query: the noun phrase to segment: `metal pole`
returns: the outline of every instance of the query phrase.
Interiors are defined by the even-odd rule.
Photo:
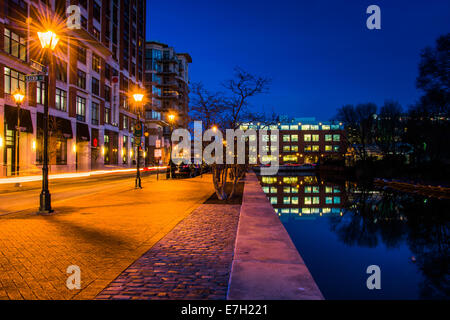
[[[48,129],[49,111],[48,107],[49,97],[49,66],[50,62],[49,58],[49,49],[45,49],[44,55],[45,63],[47,67],[47,73],[45,76],[44,86],[45,88],[45,101],[44,105],[43,126],[43,166],[42,171],[43,175],[42,184],[42,190],[40,196],[40,204],[39,213],[49,213],[53,212],[51,205],[51,195],[48,188]]]
[[[17,106],[17,120],[16,139],[15,158],[15,163],[16,161],[15,170],[15,176],[18,176],[19,174],[19,156],[20,136],[20,104],[18,101]]]
[[[170,126],[170,136],[169,140],[170,142],[169,151],[170,149],[169,158],[169,176],[171,180],[173,178],[172,173],[172,139],[171,141],[173,129],[172,123]]]
[[[136,153],[136,168],[137,168],[135,184],[135,188],[142,188],[141,184],[141,180],[139,164],[140,146],[140,139],[138,139],[138,141]],[[141,125],[140,124],[140,115],[138,110],[137,120],[137,124]]]

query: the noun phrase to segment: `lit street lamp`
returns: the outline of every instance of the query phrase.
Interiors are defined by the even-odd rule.
[[[169,114],[168,117],[169,122],[170,126],[170,146],[169,151],[170,149],[169,156],[169,176],[171,180],[173,178],[172,167],[172,140],[173,124],[175,119],[175,115],[173,114]]]
[[[135,188],[142,188],[141,181],[140,170],[140,166],[139,162],[140,158],[140,148],[142,136],[142,126],[140,120],[140,109],[138,106],[142,101],[144,97],[144,94],[140,93],[134,93],[133,96],[135,103],[137,115],[137,123],[135,127],[134,133],[135,141],[137,147],[136,154],[136,170],[137,168],[135,183]]]
[[[16,137],[15,158],[15,167],[14,171],[16,176],[20,175],[19,174],[19,149],[20,143],[19,145],[20,139],[20,111],[21,105],[25,97],[25,96],[19,87],[13,94],[13,97],[16,103],[17,107],[17,118]]]
[[[45,90],[45,97],[43,121],[43,166],[42,171],[43,175],[42,184],[42,190],[40,196],[40,202],[39,213],[49,213],[53,212],[51,205],[51,195],[48,186],[48,143],[49,111],[48,107],[49,99],[49,75],[48,71],[51,61],[52,53],[60,39],[58,37],[53,31],[49,30],[45,32],[37,32],[44,55],[44,64],[47,68],[44,84]]]

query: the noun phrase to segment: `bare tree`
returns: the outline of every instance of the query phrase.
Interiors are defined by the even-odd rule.
[[[249,110],[249,100],[253,97],[268,91],[270,79],[254,75],[236,66],[235,71],[234,78],[224,82],[223,85],[226,90],[226,95],[225,102],[227,111],[224,115],[222,128],[227,129],[237,129],[241,123],[249,119],[255,119],[257,116],[260,120],[262,115],[257,115]],[[244,176],[247,166],[238,164],[235,156],[235,163],[219,165],[213,165],[213,181],[217,197],[221,200],[225,200],[233,197],[238,181]],[[227,183],[228,175],[230,175],[232,186],[231,190],[228,194],[225,188]],[[235,146],[236,139],[232,142]],[[226,142],[231,144],[231,141]]]

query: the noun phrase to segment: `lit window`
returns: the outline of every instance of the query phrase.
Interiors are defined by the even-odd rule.
[[[335,134],[334,136],[333,134],[333,141],[340,141],[340,135],[339,134]]]
[[[291,125],[290,128],[290,130],[298,130],[298,125]]]
[[[333,202],[333,198],[331,197],[325,197],[325,204],[332,204]]]
[[[340,204],[340,197],[334,197],[334,203],[336,204]]]
[[[320,191],[319,190],[319,186],[313,186],[312,188],[312,192],[315,193],[319,193]]]
[[[290,150],[290,146],[289,145],[285,145],[284,147],[283,145],[283,151],[285,152],[289,152]]]
[[[297,142],[298,140],[298,135],[297,134],[295,135],[291,135],[291,141],[293,142]]]
[[[330,125],[322,125],[322,130],[330,130]]]
[[[320,198],[318,197],[313,197],[313,204],[320,204]]]
[[[299,204],[298,197],[292,197],[291,199],[291,203],[296,205]]]
[[[326,142],[331,141],[332,141],[332,135],[330,134],[326,134],[325,137],[325,141],[328,141]]]
[[[289,125],[281,125],[281,130],[289,130]]]
[[[290,193],[291,188],[289,187],[283,187],[283,193]]]
[[[265,186],[263,187],[262,188],[263,192],[265,193],[269,193],[270,189],[269,187]]]
[[[293,152],[297,152],[298,150],[298,146],[296,145],[292,145],[291,148],[292,153]]]
[[[312,141],[314,142],[318,142],[319,140],[319,135],[317,134],[313,135],[312,136]]]
[[[304,137],[304,141],[309,141],[307,142],[311,141],[311,135],[309,134],[305,134]]]
[[[332,150],[332,146],[330,145],[325,145],[325,151],[327,152],[331,152]]]
[[[310,125],[302,125],[301,128],[303,130],[310,130]]]
[[[270,188],[270,193],[277,193],[277,188],[272,186]]]
[[[290,199],[290,197],[283,197],[283,204],[290,204],[291,197]]]
[[[312,198],[310,197],[305,197],[304,200],[304,204],[307,205],[311,205],[312,203]]]
[[[339,152],[340,148],[340,146],[338,145],[334,145],[333,148],[334,153],[335,152]]]
[[[286,183],[297,183],[298,181],[298,177],[283,177],[283,182]]]
[[[333,191],[332,192],[333,188],[329,186],[326,186],[325,189],[325,193],[332,193]]]
[[[290,142],[290,135],[283,135],[283,142]]]
[[[312,145],[312,151],[315,152],[319,152],[319,146],[318,145],[314,145],[313,147]]]
[[[311,193],[312,191],[312,187],[310,186],[305,186],[304,188],[304,192],[307,193]]]
[[[277,177],[263,176],[262,178],[262,182],[268,184],[272,184],[277,182]]]
[[[273,204],[277,204],[277,197],[270,197],[270,203]]]

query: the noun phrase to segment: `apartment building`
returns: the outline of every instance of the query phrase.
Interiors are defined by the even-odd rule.
[[[297,165],[318,163],[320,159],[325,157],[342,159],[347,150],[347,146],[345,138],[345,131],[342,123],[328,122],[319,122],[314,118],[295,118],[281,117],[279,122],[270,124],[258,123],[244,123],[239,127],[243,130],[252,129],[264,129],[269,131],[262,138],[268,144],[265,148],[268,155],[264,156],[261,160],[265,161],[274,156],[270,154],[275,150],[271,150],[270,141],[274,141],[278,139],[279,148],[278,152],[280,165]],[[278,135],[273,134],[270,130],[278,130]]]
[[[46,31],[49,23],[61,39],[53,52],[49,68],[49,151],[50,173],[82,171],[105,168],[130,167],[135,164],[134,151],[133,128],[136,122],[136,106],[130,101],[129,92],[138,87],[143,87],[145,32],[145,0],[2,0],[0,7],[0,135],[0,176],[40,174],[43,157],[43,119],[45,88],[42,82],[25,82],[25,75],[36,73],[35,66],[42,62],[42,52],[37,35],[37,31]],[[71,5],[78,5],[81,15],[81,29],[68,29],[66,22],[67,18],[66,8]],[[21,106],[20,121],[20,134],[17,128],[17,107],[11,94],[19,88],[25,92],[25,100]],[[16,140],[18,134],[21,140],[17,151]],[[18,166],[16,159],[18,153]]]
[[[171,126],[188,128],[189,118],[188,114],[189,110],[189,65],[193,61],[190,55],[186,53],[176,53],[174,48],[162,43],[152,41],[146,43],[145,52],[145,76],[144,83],[147,90],[147,95],[150,97],[146,106],[146,124],[148,128],[149,136],[147,139],[147,162],[155,164],[163,163],[167,163],[169,159],[170,131]],[[173,120],[169,120],[169,115],[173,115]]]

